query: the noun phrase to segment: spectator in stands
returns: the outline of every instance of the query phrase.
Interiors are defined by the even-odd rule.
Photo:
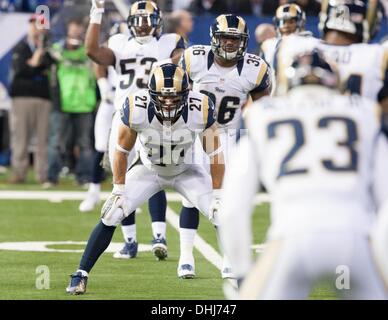
[[[278,7],[289,2],[288,0],[262,0],[263,4],[262,5],[262,15],[269,16],[274,16]]]
[[[92,65],[85,52],[84,43],[85,27],[82,19],[75,19],[69,21],[67,25],[67,35],[65,41],[54,44],[51,54],[56,62],[55,68],[52,71],[52,77],[53,81],[52,86],[54,109],[51,115],[50,122],[49,162],[48,181],[44,187],[49,187],[58,182],[58,178],[66,151],[67,146],[71,137],[74,137],[76,146],[79,148],[79,153],[76,166],[76,179],[79,184],[84,184],[90,182],[91,176],[93,153],[92,140],[93,114],[96,104],[96,81],[92,69]]]
[[[209,14],[213,14],[218,15],[226,11],[224,2],[221,0],[193,0],[190,6],[190,11],[192,12],[196,15],[200,15],[208,13]]]
[[[51,106],[48,77],[49,59],[47,58],[46,41],[48,34],[46,29],[38,28],[37,22],[44,26],[43,16],[34,15],[29,19],[28,35],[26,39],[21,41],[15,48],[13,53],[11,70],[12,78],[10,92],[12,99],[12,106],[10,116],[11,144],[12,151],[11,166],[12,175],[10,179],[10,183],[21,183],[25,181],[29,164],[28,148],[31,136],[35,136],[37,144],[34,156],[35,177],[37,181],[41,183],[46,180],[47,170],[47,151],[48,125]]]
[[[308,16],[317,16],[320,12],[321,5],[315,0],[297,0],[293,1],[289,1],[298,4],[301,8],[306,14]]]
[[[185,10],[176,10],[167,16],[166,21],[166,26],[164,30],[167,33],[176,33],[183,37],[187,45],[191,45],[189,43],[189,35],[193,29],[193,19],[191,13]]]

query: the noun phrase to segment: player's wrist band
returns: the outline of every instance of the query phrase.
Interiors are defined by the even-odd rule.
[[[101,24],[102,20],[102,16],[103,10],[95,8],[92,8],[91,12],[90,13],[90,23],[99,24]]]
[[[116,150],[121,152],[125,154],[129,154],[131,152],[123,148],[118,144],[116,144]]]
[[[125,191],[125,184],[114,184],[113,187],[112,193],[124,193]]]

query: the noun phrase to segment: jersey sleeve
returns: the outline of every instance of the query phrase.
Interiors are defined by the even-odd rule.
[[[202,103],[204,130],[208,129],[210,127],[215,123],[217,118],[216,115],[215,107],[211,99],[206,95],[204,95],[203,98]]]
[[[186,49],[183,54],[180,63],[183,69],[185,69],[191,81],[195,81],[200,75],[202,71],[207,70],[207,64],[206,66],[207,61],[208,51],[207,47],[198,45],[196,46],[192,46]]]
[[[115,57],[116,65],[119,60],[120,60],[121,56],[122,48],[123,44],[127,42],[128,40],[127,36],[123,34],[118,34],[111,36],[108,41],[108,48],[110,48],[113,52]]]
[[[142,129],[147,123],[148,106],[150,101],[148,96],[145,90],[140,90],[136,94],[130,95],[126,98],[120,110],[120,115],[122,123],[127,126],[136,131]]]
[[[191,79],[191,73],[190,75],[191,67],[190,69],[191,65],[190,48],[188,49],[186,49],[181,57],[180,62],[179,60],[179,65],[186,71],[190,79]]]
[[[130,96],[126,98],[124,103],[120,109],[120,117],[123,124],[129,127],[130,127],[130,113],[132,96]]]
[[[260,65],[259,70],[258,70],[252,75],[256,77],[254,77],[250,79],[252,86],[250,93],[256,93],[261,92],[267,89],[270,91],[271,89],[271,70],[267,62],[264,61],[264,59],[260,59]]]
[[[174,51],[174,50],[179,49],[185,49],[185,42],[183,38],[179,35],[174,33],[168,33],[170,34],[165,34],[158,40],[161,41],[161,49],[164,51],[163,56],[166,56],[166,58],[171,58]]]

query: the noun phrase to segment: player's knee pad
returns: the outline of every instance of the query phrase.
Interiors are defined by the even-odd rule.
[[[194,208],[195,206],[185,198],[186,197],[181,196],[181,202],[183,207],[190,208]]]
[[[108,213],[110,214],[103,215],[105,216],[101,218],[102,222],[107,226],[116,226],[121,223],[122,220],[126,217],[124,213],[123,209],[118,207],[114,210],[112,210]]]

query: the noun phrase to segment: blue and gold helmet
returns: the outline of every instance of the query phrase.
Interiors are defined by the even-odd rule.
[[[377,0],[323,0],[321,6],[319,29],[324,35],[327,31],[332,30],[339,31],[344,33],[351,34],[357,37],[357,42],[369,42],[377,33],[380,26],[382,16],[381,3]]]
[[[243,57],[247,49],[249,36],[249,33],[247,25],[245,21],[242,17],[232,14],[222,14],[216,18],[210,29],[211,45],[212,52],[217,56],[226,60],[237,60]],[[221,38],[232,38],[240,40],[238,44],[234,49],[236,50],[230,50],[222,44]]]
[[[319,85],[334,89],[339,89],[340,84],[338,71],[335,66],[327,61],[319,50],[315,49],[310,52],[306,52],[296,56],[292,61],[292,65],[285,69],[285,74],[287,81],[287,92],[293,88],[303,85]]]
[[[155,67],[150,77],[149,84],[149,93],[152,101],[155,107],[155,111],[158,117],[163,121],[168,121],[175,122],[182,113],[184,108],[187,106],[187,102],[189,91],[189,81],[187,73],[181,67],[171,63],[167,63],[159,66]]]
[[[303,31],[305,26],[306,19],[305,12],[296,4],[287,4],[279,6],[277,9],[275,16],[273,20],[278,36],[283,34],[282,30],[284,26],[286,21],[293,20],[296,22],[296,29],[291,31],[290,33],[299,32]]]
[[[131,5],[130,11],[127,20],[128,27],[132,35],[139,43],[143,44],[148,42],[154,37],[159,37],[162,31],[162,14],[160,10],[156,4],[152,1],[137,1]]]

